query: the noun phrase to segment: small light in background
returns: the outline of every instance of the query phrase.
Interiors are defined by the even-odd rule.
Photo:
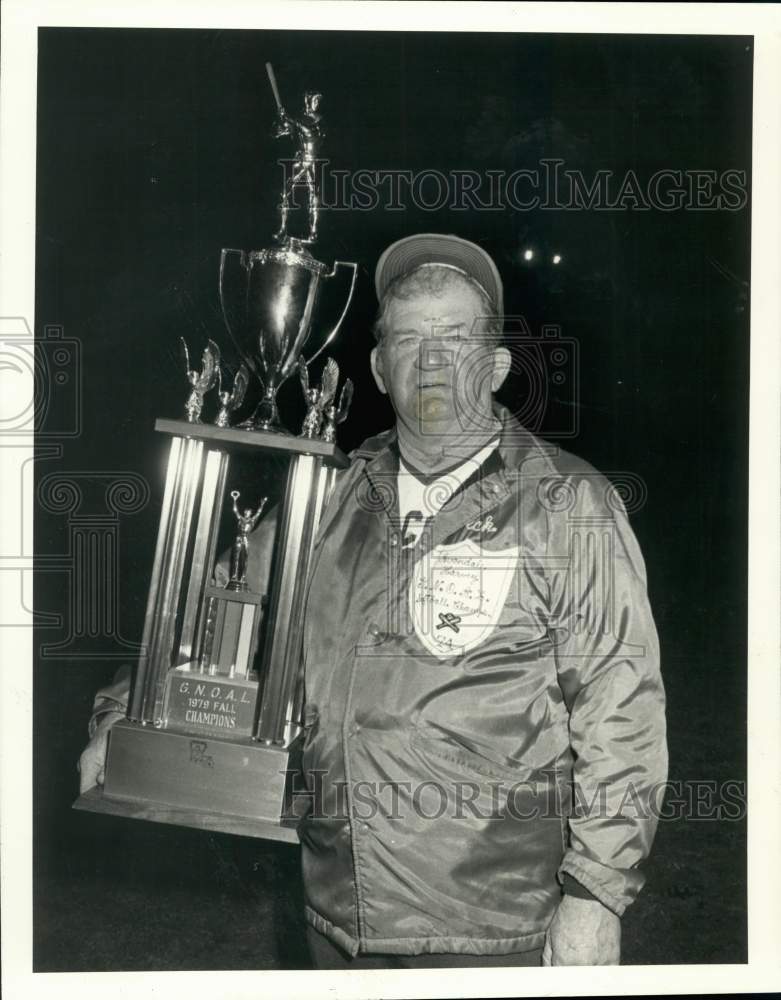
[[[553,255],[552,261],[554,265],[556,265],[560,263],[562,259],[561,257],[558,253]]]
[[[532,249],[526,249],[523,254],[524,259],[527,261],[532,261],[534,254]]]

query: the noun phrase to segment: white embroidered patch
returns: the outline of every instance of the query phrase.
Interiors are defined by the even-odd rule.
[[[440,545],[422,556],[415,565],[409,593],[410,614],[418,638],[429,652],[442,659],[466,653],[484,641],[497,625],[518,563],[520,547],[510,547],[499,550],[484,549],[470,538],[448,545]]]

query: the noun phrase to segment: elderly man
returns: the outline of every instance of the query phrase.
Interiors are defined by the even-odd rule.
[[[620,917],[643,885],[639,869],[655,835],[655,796],[666,777],[664,695],[642,557],[619,498],[608,482],[584,462],[530,435],[492,398],[507,374],[511,357],[501,342],[502,286],[495,264],[478,246],[453,236],[426,234],[399,241],[382,254],[375,277],[380,309],[371,361],[374,378],[395,409],[396,427],[363,443],[338,481],[319,527],[305,617],[304,650],[306,684],[304,770],[314,807],[300,829],[310,948],[317,966],[334,968],[618,963],[620,956]],[[88,783],[101,767],[100,733],[81,761]],[[100,712],[123,695],[110,689],[96,704]]]

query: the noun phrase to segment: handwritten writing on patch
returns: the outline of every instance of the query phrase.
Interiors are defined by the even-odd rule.
[[[516,547],[500,550],[484,551],[470,538],[450,545],[442,545],[420,558],[416,564],[410,589],[410,611],[417,636],[430,653],[442,657],[453,656],[467,651],[483,641],[497,625],[515,571],[520,550]],[[459,622],[457,635],[440,629],[441,623],[455,620]]]

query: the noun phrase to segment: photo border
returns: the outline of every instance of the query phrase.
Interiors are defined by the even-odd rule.
[[[112,989],[129,998],[164,990],[166,997],[256,997],[260,988],[277,997],[327,995],[331,997],[593,995],[767,991],[781,988],[781,859],[781,795],[779,791],[781,692],[779,609],[779,329],[779,267],[781,52],[780,4],[447,3],[446,17],[441,3],[307,2],[269,3],[223,0],[223,4],[150,0],[108,4],[84,0],[5,0],[3,11],[0,93],[0,317],[24,317],[34,330],[37,28],[45,26],[400,31],[499,31],[557,33],[754,35],[754,79],[752,197],[748,733],[748,964],[604,967],[590,969],[586,980],[581,970],[568,968],[509,970],[428,970],[417,972],[316,972],[32,973],[32,629],[0,627],[0,731],[2,735],[0,810],[2,821],[3,984],[6,997],[101,997]],[[0,552],[18,550],[18,521],[4,516],[0,520]],[[33,391],[17,383],[20,408]],[[32,524],[32,498],[29,494],[25,524]],[[14,485],[3,490],[4,505]]]

